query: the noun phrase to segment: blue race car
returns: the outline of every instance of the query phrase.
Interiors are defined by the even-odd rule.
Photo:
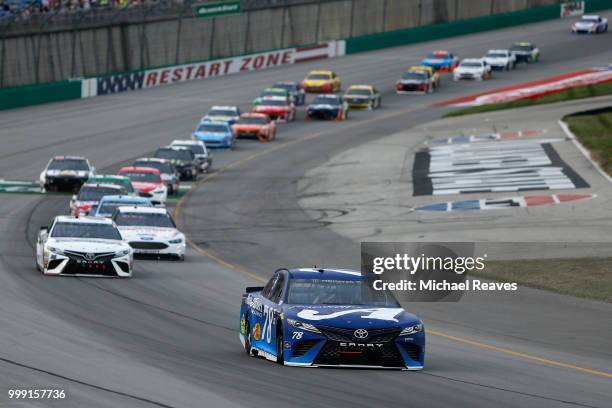
[[[331,119],[340,120],[344,120],[348,118],[348,110],[341,96],[333,94],[324,94],[320,95],[317,95],[311,103],[307,106],[306,113],[306,120],[317,119],[322,119],[326,120]]]
[[[405,311],[390,292],[376,291],[360,272],[328,269],[278,269],[264,287],[248,287],[243,295],[240,316],[240,339],[248,355],[261,357],[289,366],[327,366],[389,368],[409,370],[420,370],[424,367],[425,337],[423,324],[417,317]]]
[[[111,217],[116,209],[121,206],[138,206],[153,207],[152,201],[147,198],[135,196],[123,195],[109,195],[107,196],[103,196],[98,205],[90,210],[90,215],[98,217]]]
[[[199,124],[192,136],[193,140],[203,141],[207,147],[231,148],[235,142],[235,135],[229,123],[227,122],[215,121],[211,121],[205,118],[199,123]]]
[[[421,65],[428,66],[432,68],[436,71],[443,72],[453,72],[458,65],[459,61],[458,57],[452,53],[448,51],[441,50],[437,50],[429,53],[427,57],[421,61]]]

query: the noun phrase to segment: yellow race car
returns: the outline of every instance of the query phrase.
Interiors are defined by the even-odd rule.
[[[431,67],[427,66],[413,66],[409,68],[409,72],[425,72],[430,80],[433,86],[433,88],[438,88],[440,85],[440,74]]]
[[[312,93],[335,93],[340,91],[341,87],[341,81],[339,76],[333,71],[315,70],[308,73],[308,74],[301,84],[305,92]]]
[[[346,91],[344,95],[344,100],[349,109],[378,109],[381,105],[381,96],[379,91],[372,85],[351,85]]]

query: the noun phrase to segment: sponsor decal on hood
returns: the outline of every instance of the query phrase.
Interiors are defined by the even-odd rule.
[[[332,319],[348,315],[359,314],[361,319],[374,319],[379,320],[399,322],[399,321],[396,317],[404,311],[400,308],[359,308],[357,309],[349,309],[323,314],[318,310],[308,309],[304,309],[297,313],[297,316],[302,319],[314,321],[318,321]]]

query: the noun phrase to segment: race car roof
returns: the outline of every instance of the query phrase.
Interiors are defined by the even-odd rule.
[[[238,107],[236,106],[226,106],[216,105],[212,107],[211,107],[209,111],[210,112],[216,110],[229,110],[238,111]]]
[[[451,54],[449,51],[443,50],[434,50],[432,53],[433,55],[441,57],[446,57],[450,55]]]
[[[132,172],[145,173],[160,174],[160,172],[158,169],[150,167],[141,167],[127,166],[122,168],[118,171],[121,173],[128,173]]]
[[[171,160],[161,158],[147,157],[143,157],[135,160],[135,162],[148,162],[165,163],[169,163],[170,161]],[[138,167],[142,167],[140,166],[135,166]]]
[[[484,61],[480,58],[466,58],[461,61],[462,62],[468,62],[472,63],[473,62],[481,63]]]
[[[204,145],[204,142],[187,139],[184,139],[180,140],[174,140],[172,141],[170,146],[173,147],[182,147],[190,145],[195,145],[199,146]]]
[[[108,224],[113,224],[113,221],[110,219],[101,217],[83,216],[68,216],[65,215],[56,217],[56,222],[85,223]]]
[[[312,70],[310,71],[309,71],[308,75],[315,74],[326,74],[330,75],[334,73],[334,71],[328,70]]]
[[[80,160],[87,161],[87,159],[83,157],[79,156],[55,156],[51,159],[56,160]]]
[[[268,118],[268,115],[264,113],[250,112],[246,113],[244,113],[239,117],[244,118]]]
[[[490,49],[486,52],[489,53],[509,53],[510,51],[506,49]]]
[[[117,175],[104,175],[98,174],[90,177],[89,177],[87,181],[105,180],[130,181],[130,180],[127,176]]]
[[[362,279],[362,274],[358,271],[338,269],[326,269],[304,268],[300,268],[296,269],[290,269],[289,273],[292,279],[314,279],[337,280],[358,280]]]
[[[125,213],[137,213],[158,214],[167,214],[167,210],[165,208],[140,206],[136,205],[130,206],[123,206],[117,207],[117,211]]]
[[[120,191],[124,188],[116,184],[100,183],[93,183],[87,182],[81,186],[81,188],[85,187],[92,188],[101,188],[114,189]]]
[[[347,92],[354,89],[356,90],[360,89],[371,90],[373,89],[373,86],[371,85],[351,85],[347,90]]]
[[[150,200],[148,198],[135,196],[123,195],[106,195],[101,200],[101,204],[110,202],[111,203],[116,203],[137,204],[135,203],[141,204],[145,204],[152,205]]]

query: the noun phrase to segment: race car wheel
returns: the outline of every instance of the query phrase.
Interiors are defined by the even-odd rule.
[[[251,356],[251,333],[248,315],[245,315],[245,340],[244,344],[245,352],[247,355]]]
[[[281,323],[279,320],[277,323],[277,327],[276,344],[277,364],[284,365],[284,352],[283,335],[282,330],[280,327]]]

